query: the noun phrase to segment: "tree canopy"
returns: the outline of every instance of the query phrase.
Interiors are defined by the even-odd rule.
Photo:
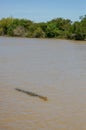
[[[68,39],[81,40],[85,40],[86,38],[86,15],[82,16],[81,16],[79,21],[72,22],[70,19],[58,18],[50,20],[52,21],[44,22],[36,23],[30,20],[26,19],[21,19],[9,17],[7,18],[2,18],[0,21],[0,36],[15,36],[20,37],[37,38],[63,38]]]

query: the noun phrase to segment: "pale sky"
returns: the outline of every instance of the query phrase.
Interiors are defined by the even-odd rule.
[[[86,0],[0,0],[0,19],[4,17],[8,17],[21,18],[25,18],[31,20],[35,22],[43,22],[48,21],[52,19],[60,17],[65,18],[67,18],[73,21],[79,20],[79,17],[85,15],[86,13]]]

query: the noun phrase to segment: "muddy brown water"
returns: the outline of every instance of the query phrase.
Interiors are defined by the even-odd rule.
[[[0,130],[86,130],[86,42],[76,41],[59,40],[53,39],[54,40],[48,39],[35,39],[13,38],[6,38],[0,37]],[[48,98],[48,100],[44,101],[36,97],[30,96],[24,93],[21,93],[15,90],[16,87],[25,91],[30,91],[38,94]]]

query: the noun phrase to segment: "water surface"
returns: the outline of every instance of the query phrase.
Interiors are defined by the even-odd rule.
[[[0,37],[0,129],[3,130],[60,130],[86,130],[86,42],[73,41],[61,40],[39,39],[10,38],[6,38]],[[23,90],[32,92],[48,97],[48,101],[44,101],[38,98],[27,95],[19,92],[14,89],[16,88],[23,89]]]

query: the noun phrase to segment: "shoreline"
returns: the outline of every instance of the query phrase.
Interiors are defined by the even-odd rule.
[[[71,39],[59,38],[32,38],[26,37],[22,37],[12,36],[14,37],[10,36],[0,36],[0,38],[11,38],[16,39],[14,38],[19,39],[34,39],[47,40],[64,40],[69,41],[82,42],[86,42],[86,40],[75,40]]]

